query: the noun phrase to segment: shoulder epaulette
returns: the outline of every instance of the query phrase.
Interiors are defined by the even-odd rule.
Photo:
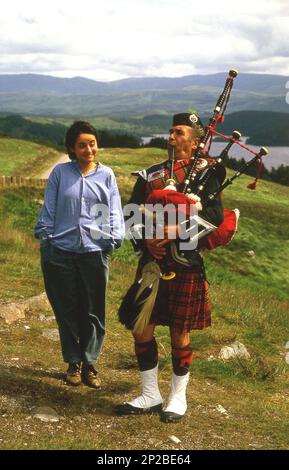
[[[134,176],[143,178],[146,182],[148,180],[148,176],[153,173],[157,171],[159,171],[163,169],[167,160],[164,161],[160,163],[156,164],[155,164],[148,168],[149,169],[145,169],[138,171],[132,172],[131,175]]]

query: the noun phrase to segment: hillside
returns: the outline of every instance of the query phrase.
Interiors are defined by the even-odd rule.
[[[276,112],[266,113],[259,111],[242,111],[227,114],[224,124],[218,126],[219,131],[230,135],[234,129],[239,130],[243,135],[250,136],[250,143],[254,145],[281,146],[289,146],[289,114]],[[71,118],[46,117],[10,115],[5,115],[0,116],[0,133],[4,134],[11,137],[35,141],[40,141],[58,147],[63,147],[64,138],[66,130],[72,122]],[[167,134],[172,122],[172,115],[165,115],[155,114],[151,115],[130,116],[126,115],[119,116],[82,118],[87,119],[94,125],[99,132],[101,138],[101,131],[107,131],[111,135],[120,135],[125,134],[139,138],[145,136],[161,133]],[[204,124],[208,123],[209,117],[205,116],[201,116]],[[105,143],[105,139],[101,139],[100,144]],[[103,146],[114,146],[111,140],[110,145]],[[129,146],[128,142],[124,146]]]
[[[181,109],[196,108],[200,114],[206,114],[214,105],[226,78],[227,73],[219,73],[210,75],[196,75],[174,78],[141,78],[121,80],[110,82],[97,82],[80,77],[69,79],[30,74],[10,75],[0,75],[0,106],[2,111],[24,114],[64,116],[91,116],[112,115],[122,113],[134,114],[139,113],[151,114],[162,113],[176,113]],[[235,81],[234,100],[230,104],[230,112],[249,110],[288,112],[288,106],[285,100],[287,78],[284,76],[240,73]]]
[[[34,74],[24,74],[10,75],[0,74],[0,90],[4,93],[33,92],[53,93],[61,95],[64,94],[107,94],[113,92],[122,92],[152,90],[163,89],[180,89],[191,86],[222,87],[227,76],[227,73],[220,73],[201,75],[199,74],[172,78],[164,77],[145,77],[124,79],[108,82],[101,82],[81,77],[67,78],[62,78],[44,75]],[[268,92],[270,89],[275,95],[283,91],[288,77],[279,75],[265,74],[239,73],[235,83],[235,88],[239,90],[248,91],[263,91]]]
[[[50,312],[39,308],[24,319],[10,325],[2,323],[0,328],[1,360],[0,406],[2,418],[0,449],[143,449],[166,450],[181,449],[288,449],[288,366],[285,362],[285,345],[289,338],[288,310],[289,267],[285,261],[289,255],[288,235],[289,229],[289,188],[263,181],[256,192],[246,190],[250,177],[241,177],[224,194],[225,207],[238,207],[241,211],[239,230],[231,245],[206,255],[207,275],[209,279],[213,306],[213,326],[205,331],[194,331],[191,336],[194,353],[191,378],[188,388],[189,406],[187,416],[182,422],[171,425],[160,423],[158,416],[129,417],[121,418],[113,416],[113,406],[136,394],[138,390],[138,378],[130,335],[118,322],[116,313],[121,298],[133,280],[137,260],[128,242],[113,255],[111,262],[107,317],[107,336],[98,367],[103,385],[99,392],[86,387],[72,388],[63,383],[64,366],[60,356],[59,344],[51,339],[56,325]],[[0,246],[1,250],[0,279],[1,303],[20,301],[43,291],[43,283],[39,266],[38,243],[33,237],[33,228],[43,193],[39,188],[0,189]],[[164,152],[156,149],[113,149],[99,151],[100,160],[114,168],[124,204],[127,200],[134,182],[129,173],[133,170],[142,168],[164,158]],[[170,359],[170,342],[166,327],[157,327],[160,358],[160,387],[166,397],[171,368]],[[248,349],[252,359],[224,361],[218,357],[221,348],[236,340],[241,341]],[[31,417],[34,406],[51,406],[57,413],[60,421],[53,423],[43,423]],[[180,444],[173,444],[168,438],[172,434],[180,438]]]
[[[220,124],[219,128],[220,132],[229,133],[231,134],[232,130],[237,129],[244,135],[250,135],[249,143],[256,145],[288,146],[289,146],[289,114],[274,112],[266,113],[259,111],[242,111],[240,112],[232,113],[227,115],[223,124]]]
[[[53,148],[44,145],[26,141],[27,140],[14,139],[7,137],[0,137],[0,176],[26,176],[31,177],[39,175],[41,171],[54,163],[62,154]]]

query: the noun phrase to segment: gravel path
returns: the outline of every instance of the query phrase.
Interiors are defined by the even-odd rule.
[[[47,179],[49,176],[51,172],[56,165],[60,163],[65,163],[70,161],[68,155],[62,155],[59,160],[54,163],[50,168],[41,173],[38,177],[41,178]]]

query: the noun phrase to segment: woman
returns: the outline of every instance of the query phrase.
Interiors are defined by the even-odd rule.
[[[82,382],[97,389],[101,385],[94,366],[98,358],[105,335],[105,298],[108,275],[109,256],[114,249],[120,246],[124,237],[124,224],[120,198],[114,174],[110,168],[95,161],[97,150],[97,139],[96,130],[87,122],[77,121],[67,131],[65,143],[71,162],[56,165],[49,178],[46,189],[44,202],[35,229],[35,236],[40,239],[41,262],[46,292],[54,312],[58,325],[63,357],[68,366],[66,378],[69,384],[78,385]]]

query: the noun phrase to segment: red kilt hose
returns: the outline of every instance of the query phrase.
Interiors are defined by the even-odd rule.
[[[165,325],[184,333],[196,329],[202,329],[211,325],[211,308],[209,300],[208,287],[208,282],[206,281],[204,272],[200,270],[196,272],[196,267],[187,267],[170,260],[166,266],[177,274],[175,278],[167,281],[160,279],[159,289],[150,322],[159,325]],[[140,260],[136,278],[140,279],[144,261]]]

